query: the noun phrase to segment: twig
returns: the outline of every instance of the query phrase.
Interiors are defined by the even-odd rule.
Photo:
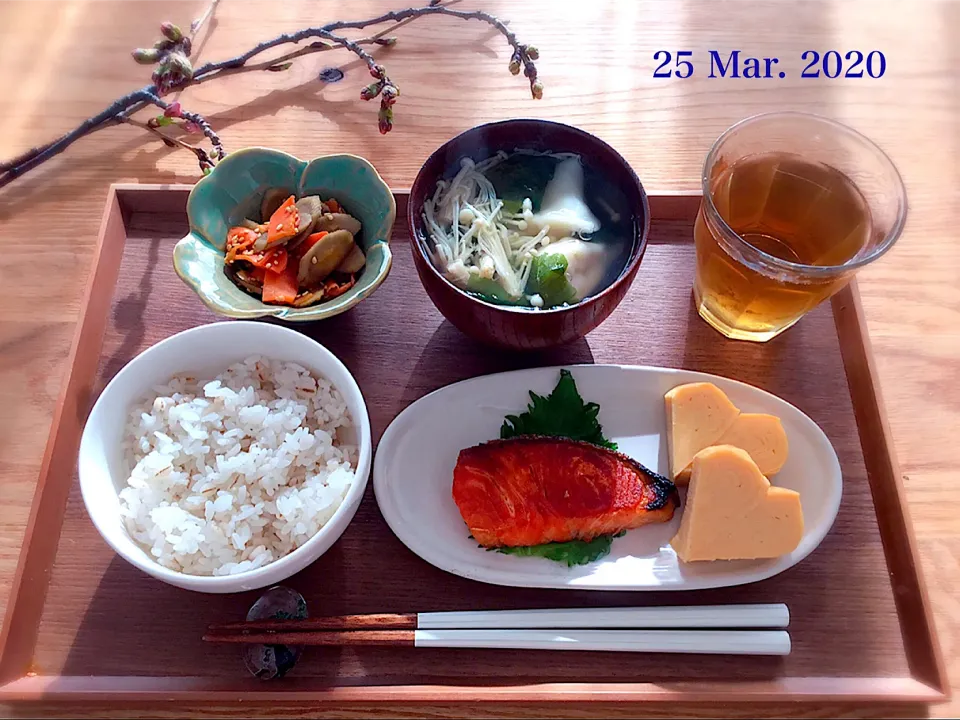
[[[323,26],[307,28],[293,33],[285,33],[271,40],[260,43],[245,53],[223,61],[207,63],[194,71],[194,78],[200,78],[209,73],[223,69],[242,66],[258,54],[277,46],[290,43],[295,44],[314,37],[329,38],[331,33],[345,29],[363,29],[370,26],[392,21],[398,23],[411,20],[428,15],[437,15],[444,14],[466,20],[473,19],[488,23],[501,32],[512,47],[516,50],[521,47],[514,33],[509,30],[506,25],[495,17],[483,11],[465,11],[455,10],[443,5],[431,5],[431,6],[392,11],[371,19],[358,21],[337,21]]]
[[[217,67],[203,66],[195,71],[193,79],[184,84],[182,88],[200,84],[214,78],[246,72],[267,70],[298,58],[314,53],[337,49],[343,46],[318,42],[267,61],[250,65],[245,60],[243,64],[227,67],[218,66],[233,62],[236,58],[216,64]],[[357,45],[378,44],[398,29],[416,20],[420,16],[412,15],[373,35],[352,41]],[[440,5],[448,7],[462,2],[462,0],[447,0]],[[268,48],[264,47],[261,51],[256,48],[250,58]],[[367,24],[380,24],[375,22]]]
[[[147,104],[142,98],[149,93],[156,94],[157,90],[156,86],[147,86],[120,98],[100,114],[85,121],[77,128],[52,141],[33,148],[9,161],[0,163],[0,188],[42,162],[65,149],[77,139],[107,127],[121,123],[129,123],[155,132],[155,129],[143,123],[130,121],[129,117]],[[190,28],[191,41],[206,22],[211,18],[221,0],[211,0],[204,14],[192,22]]]
[[[184,35],[173,23],[163,23],[160,30],[164,36],[152,49],[136,49],[133,57],[142,64],[158,63],[153,76],[153,83],[119,98],[98,114],[84,121],[72,131],[0,164],[0,188],[6,185],[43,162],[60,153],[82,137],[112,125],[126,123],[156,131],[152,126],[130,118],[133,114],[151,104],[168,112],[172,106],[160,98],[164,93],[200,84],[214,78],[245,72],[284,69],[295,59],[311,54],[341,47],[348,50],[365,62],[375,82],[361,89],[361,98],[367,100],[380,96],[381,102],[378,118],[381,132],[386,133],[392,128],[393,107],[400,91],[373,56],[361,46],[372,44],[392,45],[396,38],[387,38],[388,34],[418,18],[430,15],[445,15],[465,20],[476,20],[489,24],[501,33],[513,49],[509,69],[515,75],[523,68],[535,99],[543,95],[534,61],[539,56],[535,47],[519,43],[514,33],[499,19],[483,11],[465,11],[450,9],[458,0],[442,3],[432,0],[428,6],[388,12],[368,20],[338,21],[285,34],[259,44],[242,54],[226,60],[207,63],[194,70],[189,61],[193,38],[216,10],[219,0],[212,0],[204,14],[191,23],[189,35]],[[204,171],[226,154],[217,133],[200,114],[180,110],[178,105],[177,116],[196,124],[213,146],[212,153],[157,132],[164,140],[189,149],[196,154]],[[250,60],[268,50],[286,44],[296,44],[314,38],[311,44],[267,61],[251,64]],[[353,40],[338,33],[342,30],[360,29],[389,22],[392,26],[371,36]]]
[[[51,157],[57,154],[80,138],[102,127],[106,123],[116,122],[117,116],[134,105],[149,100],[155,87],[147,86],[120,98],[96,115],[82,122],[78,127],[55,140],[35,148],[8,162],[0,163],[0,188],[14,179]]]
[[[211,0],[211,1],[207,9],[203,15],[192,22],[190,28],[190,33],[191,39],[194,39],[199,31],[206,22],[211,18],[219,4],[220,0]]]
[[[128,117],[123,117],[120,122],[140,128],[157,135],[167,146],[177,146],[188,150],[194,153],[197,157],[202,166],[205,163],[212,166],[213,162],[206,150],[204,148],[190,144],[178,138],[170,136],[163,132],[159,129],[148,124]]]
[[[319,41],[307,46],[263,62],[222,69],[198,77],[196,76],[178,89],[184,89],[191,86],[198,85],[213,79],[241,73],[263,71],[268,70],[304,56],[324,51],[340,49],[341,45],[333,45]],[[355,41],[358,45],[375,44],[375,39],[371,37]],[[396,25],[385,31],[383,35],[389,34]]]

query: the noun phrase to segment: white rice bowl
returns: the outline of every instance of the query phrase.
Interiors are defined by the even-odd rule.
[[[353,436],[353,422],[342,394],[327,380],[294,363],[254,356],[233,365],[215,377],[178,376],[149,393],[129,414],[122,441],[126,486],[119,491],[120,514],[128,534],[161,566],[187,575],[224,576],[244,573],[268,565],[306,543],[333,517],[356,479],[358,448],[341,440]]]

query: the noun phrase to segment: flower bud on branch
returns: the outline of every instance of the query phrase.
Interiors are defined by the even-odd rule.
[[[390,107],[384,107],[382,104],[378,114],[378,126],[380,134],[387,134],[393,127],[393,109]]]
[[[534,99],[541,99],[543,92],[543,85],[538,80],[538,72],[534,60],[539,57],[539,52],[536,47],[527,45],[518,45],[513,57],[518,57],[523,66],[523,72],[530,82],[531,94]]]
[[[161,95],[166,94],[182,85],[193,77],[193,68],[188,58],[181,52],[175,51],[167,54],[157,67],[152,76],[152,80],[157,87]]]
[[[361,99],[368,101],[378,96],[381,92],[384,86],[383,80],[378,82],[372,83],[362,88],[360,94]]]
[[[161,34],[169,40],[175,43],[180,41],[183,37],[182,32],[178,26],[170,22],[163,22],[160,27]]]
[[[508,66],[509,72],[513,75],[518,75],[520,71],[521,67],[521,58],[520,49],[515,49],[512,55],[510,62]]]
[[[132,51],[132,56],[137,63],[146,65],[151,64],[155,64],[160,58],[160,51],[154,48],[144,49],[146,48],[139,48]]]
[[[389,107],[395,104],[396,100],[400,94],[399,90],[394,84],[384,84],[382,91],[381,103],[383,107]]]

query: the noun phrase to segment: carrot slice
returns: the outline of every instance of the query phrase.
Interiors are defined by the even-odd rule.
[[[263,286],[262,299],[264,303],[285,304],[292,304],[296,298],[298,290],[297,279],[297,267],[291,263],[281,272],[276,272],[267,268]]]
[[[240,246],[247,246],[253,244],[260,235],[255,230],[241,226],[228,229],[226,244],[228,248]]]
[[[268,237],[268,243],[272,244],[297,235],[300,221],[300,215],[295,205],[295,198],[291,195],[273,214],[270,218],[267,231]]]
[[[282,272],[287,268],[289,255],[285,248],[279,247],[267,251],[264,255],[262,267],[267,271]]]
[[[257,252],[248,250],[241,252],[236,255],[236,259],[245,261],[257,268],[261,268],[277,272],[281,272],[287,267],[289,254],[284,247],[270,249],[263,252]]]
[[[257,232],[246,227],[238,226],[230,229],[227,234],[226,245],[226,255],[225,260],[228,265],[235,260],[238,254],[254,245],[259,236]]]
[[[342,212],[342,208],[336,199],[331,198],[324,202],[328,206],[330,213],[338,213]]]
[[[324,284],[324,296],[331,299],[343,294],[353,287],[355,283],[355,278],[352,274],[348,282],[341,284],[334,280],[327,280]]]

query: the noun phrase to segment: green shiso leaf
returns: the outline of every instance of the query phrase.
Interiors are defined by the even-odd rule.
[[[600,408],[597,403],[585,403],[578,391],[572,374],[564,368],[555,389],[546,397],[530,392],[531,401],[526,412],[516,416],[508,414],[501,428],[500,437],[506,439],[522,435],[535,435],[565,438],[589,443],[613,450],[618,446],[604,437],[601,426],[597,419]]]
[[[563,563],[570,567],[587,564],[603,558],[610,553],[613,539],[624,535],[625,530],[615,535],[603,535],[589,541],[579,540],[541,544],[541,545],[522,547],[507,547],[495,548],[501,553],[519,556],[530,556],[539,557]]]

